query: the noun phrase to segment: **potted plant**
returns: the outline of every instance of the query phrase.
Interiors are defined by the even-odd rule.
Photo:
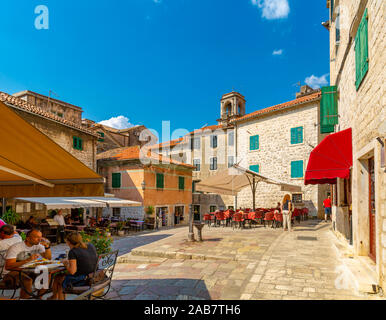
[[[1,219],[7,224],[11,225],[16,226],[16,225],[21,219],[19,215],[11,208],[7,210],[6,213],[2,215]]]
[[[92,235],[84,233],[86,232],[81,232],[82,238],[84,242],[88,243],[92,243],[95,247],[98,254],[99,255],[111,252],[111,246],[113,242],[113,239],[103,232],[98,229],[96,229],[96,230]]]
[[[118,236],[122,236],[120,237],[124,236],[124,230],[125,222],[121,221],[120,220],[117,224],[118,234]]]

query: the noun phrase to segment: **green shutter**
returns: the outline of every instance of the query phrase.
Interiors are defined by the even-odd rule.
[[[361,83],[368,70],[369,65],[368,52],[368,17],[367,19],[368,12],[366,8],[363,16],[356,35],[355,42],[355,52],[356,74],[356,89],[358,90]]]
[[[259,148],[259,135],[254,135],[256,136],[250,136],[250,150],[258,150]]]
[[[121,173],[112,173],[112,188],[120,188],[121,186]]]
[[[302,178],[303,176],[303,160],[299,160],[301,161],[292,161],[291,164],[291,178]]]
[[[73,148],[76,149],[77,149],[77,137],[73,137]]]
[[[257,173],[259,173],[259,165],[251,165],[249,168],[249,170],[253,171]]]
[[[337,90],[337,86],[327,86],[321,88],[322,97],[320,104],[320,117],[321,133],[327,133],[334,132],[334,127],[338,122],[338,109]]]
[[[162,189],[164,188],[164,175],[160,173],[157,173],[156,178],[157,182],[156,180],[156,187]]]
[[[179,190],[184,190],[184,181],[185,181],[184,177],[179,177]]]
[[[295,128],[291,128],[291,144],[294,144],[303,143],[303,127],[299,127]]]

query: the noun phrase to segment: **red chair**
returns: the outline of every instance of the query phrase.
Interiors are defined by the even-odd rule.
[[[300,216],[301,210],[297,208],[295,208],[292,214],[291,219],[293,222],[294,224],[295,219],[297,220],[300,225]]]
[[[283,215],[280,213],[274,213],[275,227],[275,228],[280,227],[284,226],[283,225]]]
[[[210,214],[204,214],[204,221],[206,225],[207,223],[209,228],[212,220],[212,219]]]
[[[257,211],[255,213],[255,219],[253,219],[257,222],[258,219],[261,225],[262,223],[263,225],[263,220],[264,216],[263,215],[263,211],[261,210]]]
[[[268,224],[269,226],[269,221],[271,221],[271,226],[273,229],[274,219],[274,212],[267,212],[264,217],[263,222],[264,220],[264,227],[266,227],[266,221]]]
[[[308,216],[309,210],[308,208],[303,208],[302,210],[302,214],[303,220],[308,220]]]
[[[226,225],[226,219],[225,215],[223,211],[219,211],[221,212],[216,212],[215,216],[216,218],[216,223],[217,221],[218,225],[221,225],[222,223],[223,227]]]
[[[232,222],[232,229],[234,229],[235,225],[238,225],[240,229],[242,226],[242,221],[243,223],[242,214],[240,213],[236,213],[233,215]]]

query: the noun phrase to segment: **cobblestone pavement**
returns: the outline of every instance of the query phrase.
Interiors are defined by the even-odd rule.
[[[345,279],[345,275],[341,271],[342,262],[333,246],[335,239],[328,223],[311,220],[297,224],[292,232],[285,232],[281,229],[275,229],[260,227],[251,229],[235,230],[228,228],[205,228],[203,233],[204,243],[187,243],[187,228],[156,232],[152,236],[159,235],[162,239],[134,249],[131,254],[131,258],[145,256],[156,261],[145,263],[129,263],[117,264],[114,275],[114,280],[108,298],[113,299],[153,299],[157,300],[194,299],[253,299],[295,299],[306,300],[321,299],[325,300],[336,299],[383,299],[377,295],[367,295],[356,292]],[[163,234],[175,234],[162,238]]]

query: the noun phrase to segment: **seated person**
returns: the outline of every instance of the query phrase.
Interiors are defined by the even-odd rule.
[[[38,225],[39,224],[35,221],[33,216],[30,216],[30,217],[25,224],[25,227],[28,229],[35,229]]]
[[[5,266],[5,270],[10,271],[4,278],[4,281],[7,281],[6,277],[10,277],[15,280],[19,282],[19,273],[11,269],[18,268],[27,263],[37,259],[40,255],[45,258],[51,260],[51,251],[49,241],[43,238],[42,239],[42,234],[38,229],[33,229],[27,233],[25,242],[19,242],[10,246],[8,250],[6,255]],[[25,275],[24,275],[22,280],[25,288],[29,291],[33,290],[32,289],[32,279]],[[30,296],[21,288],[20,294],[20,298],[25,299]]]
[[[53,300],[65,300],[65,295],[62,290],[74,286],[82,286],[86,285],[85,281],[88,275],[94,272],[95,270],[98,259],[98,255],[95,246],[90,243],[87,244],[83,242],[82,237],[79,232],[73,232],[66,237],[66,242],[70,249],[68,256],[68,260],[62,260],[62,262],[65,266],[68,272],[68,275],[57,276],[54,281],[53,288],[53,295],[48,299]]]
[[[281,204],[279,201],[277,204],[277,207],[276,207],[274,212],[277,214],[281,213],[282,209]]]
[[[21,242],[22,242],[22,239],[19,234],[15,231],[13,226],[9,225],[5,224],[7,225],[3,225],[0,229],[0,252],[2,251],[6,251],[10,248],[9,247],[16,243]]]

